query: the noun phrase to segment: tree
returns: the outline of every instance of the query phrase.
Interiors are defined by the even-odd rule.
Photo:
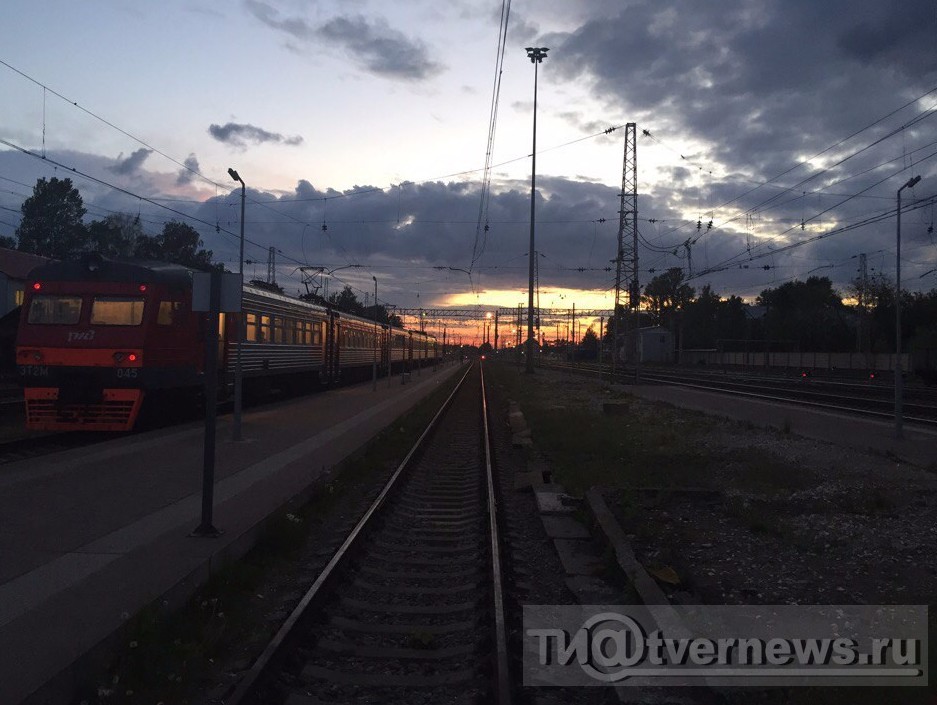
[[[7,236],[0,236],[0,247],[10,249],[17,249],[17,241],[15,237]]]
[[[139,216],[135,216],[125,213],[115,213],[107,216],[103,221],[96,220],[91,222],[88,227],[88,248],[107,257],[121,258],[133,256],[138,243],[147,237],[143,232]]]
[[[583,357],[587,359],[595,359],[597,355],[599,341],[598,336],[592,326],[589,326],[582,338],[580,342],[579,347]]]
[[[87,249],[88,233],[82,221],[86,212],[81,195],[68,178],[61,180],[54,177],[49,180],[41,177],[33,188],[33,194],[24,201],[21,207],[22,219],[16,231],[20,250],[52,258],[63,260],[76,257]]]
[[[135,257],[171,262],[196,269],[207,270],[213,268],[211,260],[213,255],[212,251],[202,249],[203,243],[197,231],[189,225],[176,221],[170,221],[165,224],[162,232],[155,237],[145,236],[138,239],[135,245],[133,253]]]
[[[358,300],[351,287],[347,284],[340,292],[330,295],[328,300],[330,304],[349,313],[359,315],[363,315],[363,305]]]
[[[831,280],[826,277],[810,277],[804,282],[797,280],[786,283],[774,289],[765,289],[758,298],[758,302],[768,308],[765,317],[766,337],[783,345],[792,344],[803,351],[817,351],[828,352],[853,350],[856,338],[846,322],[846,309],[841,297],[833,288]]]
[[[685,308],[693,298],[695,292],[693,288],[683,283],[683,270],[677,266],[655,277],[645,286],[643,299],[648,305],[657,324],[662,325],[668,322],[671,312],[677,308]]]

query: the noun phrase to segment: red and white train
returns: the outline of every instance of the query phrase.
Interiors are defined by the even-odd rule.
[[[81,262],[54,262],[33,270],[27,286],[17,338],[16,361],[25,396],[27,428],[41,430],[80,430],[125,431],[133,428],[143,408],[161,401],[180,403],[202,389],[207,316],[192,310],[192,270],[178,265],[153,262],[116,261],[90,255]],[[251,286],[244,286],[242,315],[246,318],[242,362],[245,395],[273,388],[309,388],[333,384],[345,378],[367,378],[375,364],[380,375],[432,364],[442,356],[435,338],[423,332],[394,327]],[[219,324],[219,388],[230,389],[235,370],[238,314],[222,314]]]

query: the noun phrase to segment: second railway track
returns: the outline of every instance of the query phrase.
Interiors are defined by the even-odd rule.
[[[226,702],[230,704],[433,703],[506,703],[510,701],[499,546],[483,378],[478,366],[472,366],[383,490]]]

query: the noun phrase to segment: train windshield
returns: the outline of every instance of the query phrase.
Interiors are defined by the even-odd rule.
[[[92,302],[91,317],[91,325],[138,326],[143,321],[144,297],[95,297]]]
[[[82,300],[80,296],[56,295],[37,295],[32,298],[27,319],[30,324],[53,325],[76,325],[80,319]]]

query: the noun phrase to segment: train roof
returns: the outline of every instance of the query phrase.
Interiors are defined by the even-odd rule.
[[[106,258],[99,255],[91,254],[83,257],[77,261],[57,261],[38,266],[30,272],[29,278],[34,280],[53,281],[101,281],[135,283],[162,283],[174,286],[191,287],[193,274],[198,271],[181,265],[158,261],[142,260],[119,260]]]
[[[321,305],[283,294],[278,293],[267,289],[245,284],[243,290],[245,294],[251,294],[261,298],[265,298],[278,301],[282,303],[301,307],[326,313],[327,309]]]

